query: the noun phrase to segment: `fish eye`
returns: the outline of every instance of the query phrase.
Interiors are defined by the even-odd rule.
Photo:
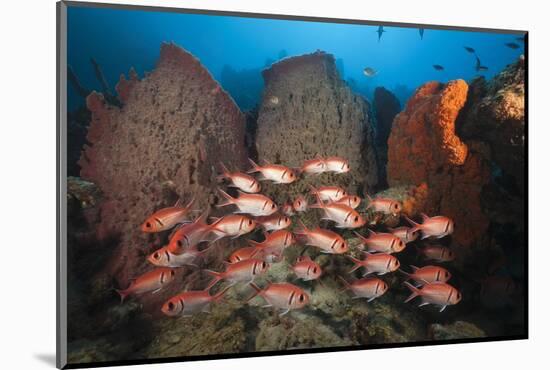
[[[183,245],[182,241],[179,239],[176,241],[177,246],[181,248]]]
[[[359,218],[358,216],[355,216],[354,221],[357,222],[358,222]]]
[[[172,277],[175,276],[175,272],[176,271],[172,270],[171,269],[170,274]]]
[[[151,228],[151,223],[150,222],[146,222],[145,226],[147,227],[145,228]]]
[[[313,273],[316,274],[317,272],[317,267],[314,267],[313,269]]]
[[[267,266],[267,265],[265,261],[263,262],[262,263],[262,267],[264,270]]]
[[[160,256],[158,252],[156,252],[153,254],[153,258],[158,260]]]
[[[342,242],[341,247],[341,249],[345,249],[345,242]]]
[[[300,294],[299,299],[300,302],[303,302],[304,300],[304,295],[302,294]]]
[[[248,222],[249,226],[252,226],[252,220],[249,220]]]
[[[175,304],[173,302],[169,302],[168,305],[168,309],[169,311],[173,311],[175,308]]]
[[[274,209],[275,208],[275,204],[272,204],[271,208]]]
[[[404,243],[401,239],[399,242],[399,246],[403,246]]]
[[[287,217],[285,217],[284,220],[286,223],[290,222],[289,218]]]
[[[461,299],[461,293],[457,292],[457,299]]]

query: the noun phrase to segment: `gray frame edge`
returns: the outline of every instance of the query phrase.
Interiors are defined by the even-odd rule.
[[[66,156],[67,140],[67,66],[67,4],[61,1],[56,3],[56,39],[57,43],[56,84],[57,95],[56,124],[57,135],[56,140],[56,168],[57,184],[56,189],[57,213],[56,228],[57,226],[56,249],[57,260],[56,265],[56,297],[57,301],[56,314],[56,367],[61,369],[67,365],[67,232],[67,206],[66,202],[67,196]]]

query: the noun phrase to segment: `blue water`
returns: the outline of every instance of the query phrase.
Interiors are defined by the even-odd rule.
[[[224,66],[229,65],[233,70],[258,69],[258,82],[261,83],[259,72],[268,62],[277,60],[280,55],[292,56],[322,50],[332,54],[341,61],[338,66],[345,80],[355,79],[354,89],[370,98],[375,87],[382,86],[395,91],[403,102],[418,85],[431,80],[446,81],[459,78],[469,80],[478,75],[475,69],[475,57],[464,50],[463,46],[473,47],[488,70],[483,75],[490,78],[523,54],[523,43],[515,39],[520,35],[477,32],[437,30],[426,28],[422,41],[417,28],[386,27],[379,43],[376,26],[281,20],[257,19],[240,17],[184,14],[158,12],[70,7],[68,11],[68,63],[86,88],[100,90],[100,85],[94,74],[89,58],[94,57],[101,66],[112,90],[122,73],[127,74],[130,67],[134,67],[140,76],[154,68],[161,42],[172,41],[195,54],[219,82]],[[69,85],[69,111],[76,108],[84,102]],[[363,73],[364,67],[371,67],[380,72],[374,78],[367,78]],[[520,48],[515,50],[504,46],[509,42],[520,43]],[[433,64],[444,65],[444,71],[435,71]],[[243,109],[251,108],[249,103],[240,103]],[[230,91],[235,91],[235,86],[223,86]],[[251,92],[255,100],[259,97],[259,92]]]

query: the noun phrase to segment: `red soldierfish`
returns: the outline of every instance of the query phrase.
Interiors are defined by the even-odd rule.
[[[175,275],[174,269],[165,267],[161,267],[150,271],[132,280],[128,288],[121,290],[116,290],[121,298],[122,303],[128,295],[137,295],[149,292],[155,293],[159,291],[173,280]]]
[[[249,247],[244,247],[237,250],[230,255],[229,260],[230,263],[234,263],[253,258],[258,252],[257,248],[253,246]]]
[[[180,206],[180,201],[179,199],[173,207],[164,208],[155,212],[148,218],[145,221],[141,226],[141,230],[144,232],[153,233],[169,230],[178,224],[188,222],[187,215],[194,200],[193,198],[185,207]]]
[[[308,205],[308,203],[304,196],[299,195],[294,201],[293,204],[293,209],[297,212],[303,212],[307,211]]]
[[[252,165],[252,169],[247,172],[250,173],[260,172],[262,176],[261,176],[260,180],[268,180],[272,181],[277,184],[288,184],[294,182],[297,178],[297,177],[293,170],[285,166],[272,164],[267,164],[264,166],[260,166],[250,159],[249,160],[250,164]]]
[[[367,197],[370,203],[365,209],[373,209],[373,211],[388,214],[396,215],[401,212],[402,208],[401,204],[399,202],[392,199],[384,198],[378,198],[372,199],[367,193]]]
[[[350,166],[348,160],[345,159],[340,157],[330,157],[325,159],[326,167],[327,167],[327,171],[339,173],[346,173],[350,171]]]
[[[263,290],[254,284],[249,284],[255,289],[256,293],[247,300],[249,300],[258,295],[264,299],[267,303],[266,307],[273,307],[285,310],[279,315],[282,316],[289,312],[292,309],[298,309],[302,308],[309,303],[309,296],[304,290],[290,283],[271,283]]]
[[[400,252],[404,250],[406,245],[401,239],[394,235],[389,233],[375,233],[374,231],[368,230],[370,234],[368,238],[363,236],[356,232],[355,233],[360,239],[364,248],[369,252],[379,252],[391,254]]]
[[[249,239],[249,241],[258,251],[258,258],[262,258],[268,262],[272,262],[281,258],[283,253],[286,248],[292,245],[295,241],[294,237],[292,233],[286,230],[278,230],[271,233],[265,233],[265,240],[260,243]]]
[[[414,241],[418,238],[419,234],[419,230],[414,230],[411,228],[403,226],[404,227],[393,228],[389,228],[390,232],[394,235],[398,237],[406,243],[408,243]]]
[[[355,209],[360,205],[361,201],[362,201],[360,197],[353,195],[347,195],[340,199],[340,200],[332,202],[332,203],[345,205],[353,209]]]
[[[241,215],[228,215],[221,218],[216,219],[214,223],[210,225],[210,231],[217,236],[213,241],[215,241],[227,236],[235,238],[253,231],[257,225],[255,221],[245,216]]]
[[[404,302],[408,302],[418,296],[421,296],[422,301],[419,307],[429,304],[433,304],[441,306],[440,313],[449,305],[454,305],[460,302],[462,295],[457,289],[448,284],[440,282],[431,283],[423,285],[420,289],[407,282],[403,283],[410,289],[412,293]]]
[[[389,272],[396,271],[400,266],[399,260],[395,257],[391,255],[383,253],[379,253],[375,254],[365,253],[365,260],[360,260],[353,257],[349,257],[355,264],[350,273],[362,267],[366,268],[363,277],[371,273],[376,273],[379,275],[383,275]]]
[[[430,283],[441,282],[446,283],[451,277],[451,273],[445,269],[441,267],[437,266],[425,266],[421,268],[411,265],[413,272],[409,273],[399,270],[406,275],[408,279],[411,279],[421,286],[422,285]]]
[[[291,225],[291,221],[288,216],[282,215],[276,213],[269,216],[264,216],[258,217],[254,220],[263,227],[266,231],[270,231],[279,230],[285,229]]]
[[[319,264],[313,261],[310,257],[306,256],[299,256],[296,262],[292,268],[293,272],[301,279],[305,281],[315,280],[319,278],[322,274],[322,270]]]
[[[301,168],[301,172],[308,174],[319,174],[327,171],[327,167],[326,163],[324,159],[314,159],[310,160],[305,160]]]
[[[195,246],[201,242],[204,241],[210,230],[209,225],[206,224],[207,213],[205,212],[192,223],[186,224],[175,230],[171,237],[167,246],[167,250],[173,254],[180,254],[184,252],[184,250]]]
[[[250,193],[257,193],[261,190],[261,186],[259,182],[253,177],[247,174],[242,173],[238,172],[229,172],[227,168],[220,162],[220,166],[222,170],[222,175],[218,176],[219,180],[225,178],[229,180],[231,184],[229,186],[237,188],[245,192]]]
[[[439,239],[444,237],[453,233],[454,229],[454,225],[453,221],[449,218],[444,216],[438,216],[430,217],[422,213],[421,215],[423,220],[422,224],[419,224],[408,218],[406,218],[409,223],[413,226],[412,230],[415,231],[420,230],[422,233],[422,239],[428,238],[430,237]]]
[[[196,245],[183,250],[182,254],[174,254],[169,251],[167,245],[161,248],[150,254],[147,258],[149,262],[156,266],[171,267],[175,268],[185,266],[191,266],[198,267],[194,262],[197,257],[201,257],[208,249],[203,250],[199,251]]]
[[[230,285],[234,285],[239,282],[251,282],[258,276],[266,272],[269,268],[269,264],[262,260],[255,258],[251,258],[236,263],[228,264],[224,272],[217,272],[209,270],[203,270],[214,277],[211,283],[208,285],[207,290],[209,289],[219,281],[226,280],[230,282]]]
[[[311,194],[319,198],[323,201],[337,201],[346,196],[347,192],[343,189],[337,186],[324,186],[317,188],[311,187]]]
[[[233,204],[237,206],[238,211],[233,213],[246,213],[255,216],[267,216],[276,212],[278,208],[276,204],[269,198],[261,194],[247,194],[239,192],[239,198],[234,198],[219,188],[220,193],[226,198],[226,202],[218,205],[219,208]]]
[[[347,289],[351,290],[354,294],[354,299],[361,298],[367,298],[369,303],[376,298],[382,296],[388,289],[388,285],[384,281],[380,279],[375,277],[371,278],[364,278],[356,280],[349,284],[344,278],[340,277]]]
[[[287,216],[292,216],[295,214],[292,203],[288,202],[286,202],[282,207],[282,213]]]
[[[446,247],[438,245],[428,245],[422,248],[418,248],[419,253],[423,255],[426,260],[433,260],[439,262],[449,262],[455,260],[455,255],[453,251]]]
[[[348,251],[348,245],[345,239],[338,234],[330,230],[318,228],[313,229],[309,229],[300,221],[302,229],[295,232],[300,243],[320,248],[322,252],[332,254],[341,254]]]
[[[333,203],[324,204],[318,197],[318,203],[311,206],[311,208],[317,208],[322,209],[325,213],[325,217],[322,219],[330,220],[335,222],[337,228],[347,228],[351,229],[360,227],[365,225],[366,221],[360,216],[358,212],[351,208],[345,205]]]
[[[219,301],[229,288],[229,286],[214,295],[210,295],[209,290],[191,291],[183,292],[171,298],[163,304],[161,310],[165,315],[173,317],[174,316],[190,316],[197,313],[204,312],[209,312],[210,304],[213,302]]]

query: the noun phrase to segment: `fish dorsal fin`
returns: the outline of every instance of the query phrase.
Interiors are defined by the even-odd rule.
[[[423,221],[424,222],[430,219],[430,217],[424,213],[420,213],[421,216]]]
[[[181,198],[178,198],[173,206],[175,208],[179,207],[181,204]]]
[[[196,224],[201,223],[206,224],[206,222],[208,218],[209,209],[207,209],[193,222]]]
[[[260,245],[261,245],[261,243],[253,240],[248,240],[248,241],[252,246],[256,247]],[[257,253],[256,251],[255,253]]]
[[[369,237],[372,236],[376,236],[377,234],[376,232],[370,229],[367,229],[367,231],[369,235]]]

